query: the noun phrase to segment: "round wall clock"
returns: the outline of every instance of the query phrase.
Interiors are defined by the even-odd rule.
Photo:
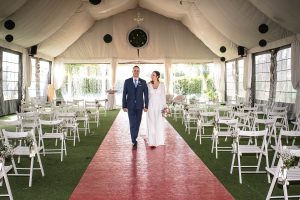
[[[128,34],[128,40],[131,45],[136,48],[140,48],[144,46],[148,43],[148,36],[147,32],[140,27],[139,27],[132,29]]]

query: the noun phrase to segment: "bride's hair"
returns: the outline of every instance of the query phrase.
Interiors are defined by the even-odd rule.
[[[159,83],[160,73],[159,71],[152,71],[156,74],[157,78],[157,79]],[[153,84],[154,83],[151,79],[150,83]]]

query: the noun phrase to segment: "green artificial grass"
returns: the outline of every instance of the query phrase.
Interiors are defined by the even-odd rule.
[[[34,170],[33,179],[31,189],[28,186],[29,177],[20,177],[8,176],[14,199],[27,200],[39,199],[44,200],[64,200],[68,199],[79,182],[80,179],[97,150],[105,137],[117,115],[119,110],[107,111],[107,116],[100,115],[100,123],[98,129],[95,124],[91,124],[91,133],[84,137],[84,132],[80,130],[80,143],[76,142],[76,147],[73,146],[73,141],[67,141],[67,151],[68,155],[64,157],[63,163],[60,160],[60,154],[49,154],[45,156],[41,155],[42,163],[45,171],[45,175],[43,178],[39,170]],[[23,158],[19,164],[29,166],[28,159]],[[0,186],[0,193],[4,193],[4,188]],[[35,166],[38,167],[37,162],[35,162]],[[51,141],[51,145],[55,142]],[[49,142],[45,145],[50,145]]]
[[[169,123],[173,126],[190,147],[197,155],[206,165],[210,170],[219,180],[232,195],[236,199],[242,200],[255,199],[265,199],[270,186],[267,180],[267,174],[242,174],[243,183],[239,184],[238,169],[234,168],[233,174],[230,174],[230,169],[232,158],[232,152],[219,152],[218,160],[215,157],[215,153],[211,153],[212,139],[202,139],[202,143],[200,146],[199,138],[195,142],[195,136],[196,130],[191,130],[190,135],[186,132],[184,126],[181,122],[181,118],[176,121],[172,118],[168,118]],[[252,156],[243,155],[241,159],[242,165],[252,165],[257,163],[257,159],[252,158],[256,156]],[[298,184],[291,183],[288,189],[289,195],[299,194],[300,189],[300,185]],[[272,195],[283,195],[282,186],[276,184]],[[233,141],[228,139],[226,143],[224,140],[224,138],[221,138],[219,146],[227,146]],[[274,154],[270,151],[269,158],[269,162],[271,163]],[[263,155],[261,166],[265,166],[265,159]],[[207,128],[205,131],[209,131],[211,134],[212,130]],[[261,167],[261,170],[265,169]]]

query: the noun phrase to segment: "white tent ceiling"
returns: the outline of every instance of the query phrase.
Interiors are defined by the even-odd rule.
[[[250,49],[258,46],[258,41],[264,39],[269,42],[279,40],[292,35],[300,33],[300,0],[294,0],[209,0],[108,0],[104,0],[98,5],[93,5],[87,0],[0,0],[0,40],[4,43],[4,39],[7,34],[13,35],[14,39],[12,43],[25,48],[38,44],[38,53],[54,57],[60,56],[79,39],[83,38],[89,30],[94,30],[96,25],[113,16],[134,8],[139,7],[178,21],[185,25],[209,50],[205,52],[210,60],[212,53],[206,53],[212,51],[216,57],[224,55],[227,59],[237,57],[237,51],[236,47],[240,45]],[[13,30],[7,30],[3,25],[7,19],[11,19],[15,22],[16,26]],[[264,34],[259,33],[258,26],[263,23],[269,25],[269,31]],[[228,49],[225,53],[221,53],[219,49],[222,45]]]

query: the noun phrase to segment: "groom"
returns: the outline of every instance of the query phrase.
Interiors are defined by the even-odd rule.
[[[146,81],[140,78],[139,77],[140,69],[138,66],[134,66],[132,71],[133,75],[133,77],[125,80],[123,91],[122,106],[124,112],[128,112],[129,121],[130,127],[131,141],[132,139],[133,148],[137,148],[137,141],[136,141],[142,117],[142,111],[147,112],[148,108],[148,89]]]

